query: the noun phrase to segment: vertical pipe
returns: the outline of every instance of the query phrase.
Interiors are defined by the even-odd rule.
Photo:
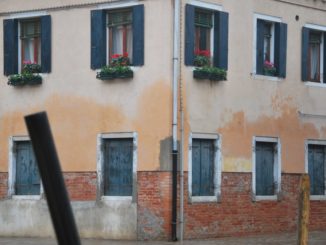
[[[59,160],[56,151],[47,116],[45,112],[33,114],[25,117],[25,122],[30,136],[34,151],[45,192],[48,205],[57,239],[59,245],[80,245],[80,240],[72,211],[62,175]]]
[[[172,240],[175,241],[177,240],[176,232],[177,220],[177,158],[178,154],[177,135],[177,130],[178,126],[177,124],[178,102],[178,88],[179,66],[179,36],[180,32],[179,27],[180,23],[179,22],[179,16],[180,0],[174,0],[174,20],[173,25],[174,23],[173,47],[173,111],[172,134],[173,141],[172,158],[172,163],[173,167],[172,168]]]
[[[184,117],[182,107],[182,105],[180,105],[180,115],[181,119],[180,132],[181,136],[180,153],[180,230],[180,241],[183,241],[183,237],[184,221],[184,170],[183,166],[184,160]]]

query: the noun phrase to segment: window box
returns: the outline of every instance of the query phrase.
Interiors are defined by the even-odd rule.
[[[28,73],[26,74],[17,74],[9,76],[8,85],[15,86],[32,85],[37,85],[42,84],[42,77],[38,74],[32,74]]]
[[[128,53],[124,53],[123,55],[117,54],[112,55],[110,64],[111,65],[102,67],[100,72],[97,73],[96,78],[102,80],[111,80],[117,78],[121,78],[123,79],[128,78],[132,78],[133,76],[133,72],[129,66],[130,62],[128,55]]]
[[[222,81],[226,80],[226,70],[220,68],[214,67],[199,67],[201,68],[196,68],[193,72],[193,77],[200,80],[207,79],[211,80],[212,81]]]
[[[30,73],[51,73],[51,16],[47,15],[37,17],[16,19],[6,19],[3,21],[4,61],[4,74],[5,76],[21,73],[28,61],[32,65]],[[33,71],[33,65],[37,65],[39,66],[38,71]]]

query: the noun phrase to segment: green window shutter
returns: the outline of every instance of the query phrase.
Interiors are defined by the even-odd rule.
[[[137,5],[133,7],[132,12],[132,18],[133,26],[132,24],[133,32],[133,64],[131,65],[138,66],[143,66],[144,64],[144,5]]]
[[[189,66],[193,66],[194,64],[194,57],[195,37],[195,8],[193,5],[187,4],[186,3],[185,10],[185,59],[185,65]]]
[[[51,71],[51,23],[51,15],[41,16],[41,69],[42,73],[50,73]]]
[[[307,81],[308,79],[308,61],[309,43],[309,35],[310,31],[308,28],[304,27],[302,29],[302,45],[301,56],[302,54],[301,61],[301,75],[302,81]]]
[[[264,25],[265,21],[258,19],[257,20],[256,39],[256,74],[260,74],[263,75],[264,55]]]
[[[3,41],[4,41],[3,45],[4,51],[3,49],[4,57],[4,75],[8,76],[9,75],[18,73],[18,20],[16,19],[7,19],[3,20]]]
[[[223,68],[223,69],[227,70],[228,68],[228,17],[229,17],[228,13],[219,11],[215,11],[217,12],[214,12],[214,48],[213,63],[215,67]]]
[[[287,43],[287,24],[283,23],[275,23],[275,47],[274,52],[275,50],[274,57],[274,63],[277,70],[276,71],[278,76],[284,78],[286,77],[286,63]]]
[[[106,52],[107,48],[106,33],[106,12],[103,10],[92,10],[91,13],[91,69],[98,69],[106,65]]]

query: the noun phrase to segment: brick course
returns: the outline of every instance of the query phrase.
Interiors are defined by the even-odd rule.
[[[138,216],[137,225],[138,240],[165,240],[169,239],[171,232],[171,223],[172,211],[171,207],[172,197],[171,187],[172,179],[171,172],[162,172],[159,171],[155,172],[138,172],[137,178],[138,180],[138,199],[137,218]]]
[[[2,199],[6,197],[7,196],[8,188],[8,173],[2,172],[0,172],[0,199]]]
[[[64,178],[68,193],[71,201],[83,201],[94,200],[96,199],[97,181],[97,173],[95,172],[65,172],[64,174]]]

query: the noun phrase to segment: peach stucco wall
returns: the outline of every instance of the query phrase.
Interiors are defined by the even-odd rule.
[[[145,65],[134,70],[135,77],[129,81],[103,82],[95,79],[96,72],[90,69],[90,10],[98,8],[96,4],[62,9],[53,7],[65,6],[80,3],[118,2],[110,1],[71,0],[67,1],[31,1],[5,0],[0,2],[0,20],[10,17],[10,11],[45,10],[52,16],[52,73],[44,75],[43,84],[37,87],[14,88],[7,85],[7,78],[3,75],[3,48],[0,49],[0,172],[6,172],[8,168],[8,138],[13,135],[27,135],[22,116],[37,111],[46,110],[49,116],[59,154],[64,171],[96,171],[96,135],[105,132],[129,132],[134,131],[138,133],[138,170],[160,170],[161,143],[171,137],[172,95],[172,75],[173,1],[161,0],[152,0],[140,1],[145,7]],[[298,112],[315,115],[326,115],[325,99],[326,87],[317,87],[309,86],[301,82],[301,29],[304,24],[311,23],[326,26],[326,4],[321,1],[293,1],[296,5],[272,0],[248,0],[244,1],[232,0],[205,0],[210,3],[219,4],[229,15],[229,32],[228,81],[213,83],[206,81],[199,82],[192,78],[192,67],[184,67],[184,5],[190,1],[182,0],[181,19],[181,72],[183,107],[185,115],[185,139],[188,139],[189,132],[204,133],[219,133],[222,137],[222,170],[232,172],[250,172],[252,164],[252,136],[264,136],[279,137],[282,148],[282,172],[299,173],[304,171],[305,148],[303,143],[307,139],[326,139],[326,117],[301,116]],[[253,75],[253,17],[254,13],[264,14],[281,18],[288,26],[287,79],[271,80]],[[185,140],[184,165],[187,170],[188,153],[188,140]],[[309,9],[298,4],[310,5]],[[0,24],[0,36],[4,32]],[[295,15],[299,15],[299,21],[295,20]],[[4,39],[0,38],[0,48]]]

